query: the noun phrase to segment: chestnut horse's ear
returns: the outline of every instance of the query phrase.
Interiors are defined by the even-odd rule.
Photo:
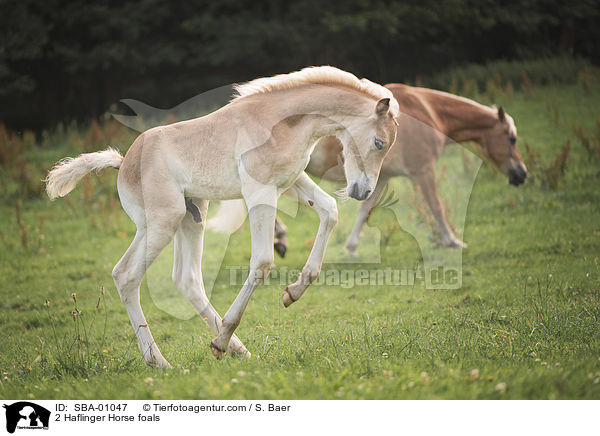
[[[498,117],[500,121],[504,121],[505,117],[505,112],[502,106],[499,106],[498,109]]]
[[[389,111],[390,103],[390,98],[383,98],[377,102],[376,109],[375,107],[375,112],[377,116],[381,116],[385,115]]]

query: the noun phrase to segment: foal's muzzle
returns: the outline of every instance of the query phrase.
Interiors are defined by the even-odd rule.
[[[371,190],[368,188],[361,188],[358,183],[353,183],[350,188],[349,192],[349,196],[357,200],[361,201],[367,199],[371,193]]]
[[[521,162],[519,164],[509,169],[508,174],[509,182],[511,185],[518,186],[522,184],[525,180],[527,176],[527,171],[525,167]]]

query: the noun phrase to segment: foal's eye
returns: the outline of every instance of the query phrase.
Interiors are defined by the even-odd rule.
[[[509,137],[509,140],[510,144],[514,146],[516,144],[517,138],[515,137]]]
[[[375,147],[379,150],[381,150],[383,149],[385,144],[384,141],[378,138],[374,138],[374,143]]]

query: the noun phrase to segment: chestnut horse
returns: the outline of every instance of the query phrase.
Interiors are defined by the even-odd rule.
[[[409,177],[420,189],[439,227],[443,246],[463,248],[467,245],[455,236],[447,220],[437,191],[435,166],[444,148],[448,144],[472,141],[478,145],[481,155],[507,176],[510,184],[517,186],[523,183],[527,175],[527,169],[517,148],[517,132],[514,121],[502,108],[488,107],[466,98],[435,90],[398,84],[387,84],[387,88],[391,90],[400,105],[400,116],[397,120],[399,124],[396,143],[384,160],[378,182],[372,195],[362,203],[352,231],[346,242],[346,248],[352,256],[356,252],[360,231],[371,213],[390,178],[401,176]],[[335,137],[327,137],[320,140],[311,156],[307,171],[316,177],[336,181],[343,181],[341,143]],[[276,224],[276,250],[281,255],[285,254],[287,240],[283,224],[279,220]]]

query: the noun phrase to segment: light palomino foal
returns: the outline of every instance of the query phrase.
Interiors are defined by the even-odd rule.
[[[467,245],[455,236],[447,220],[438,194],[435,173],[435,166],[446,144],[474,141],[479,147],[482,155],[507,176],[510,184],[517,186],[523,183],[527,175],[527,169],[517,148],[517,132],[513,118],[504,112],[502,108],[488,107],[471,100],[444,92],[398,84],[387,84],[387,88],[391,90],[400,105],[400,116],[397,120],[399,124],[396,143],[384,160],[374,193],[361,205],[353,229],[346,242],[346,249],[354,255],[358,244],[360,231],[371,213],[390,178],[400,176],[409,177],[418,185],[439,227],[443,246],[463,248]],[[328,137],[318,142],[306,171],[317,177],[338,181],[345,178],[340,161],[341,145],[336,138]],[[285,227],[277,220],[276,226],[277,242],[275,247],[280,254],[285,253],[286,247]]]
[[[140,304],[140,284],[147,269],[166,245],[175,237],[173,280],[216,336],[211,343],[211,350],[218,359],[225,352],[250,357],[249,353],[234,333],[252,294],[269,272],[273,262],[274,228],[278,196],[287,191],[319,213],[320,222],[313,248],[299,278],[284,291],[283,300],[286,305],[298,299],[319,274],[328,238],[337,220],[336,201],[319,188],[304,172],[317,139],[330,135],[338,137],[344,145],[346,191],[349,196],[362,200],[368,197],[375,187],[384,156],[395,141],[398,104],[388,89],[332,67],[312,67],[294,73],[258,79],[236,87],[237,96],[226,106],[204,117],[150,129],[136,139],[124,158],[112,149],[64,160],[51,170],[47,179],[47,192],[51,198],[66,195],[87,172],[107,167],[120,168],[118,175],[118,191],[123,208],[137,226],[137,232],[131,245],[113,270],[114,281],[128,314],[146,363],[162,367],[170,367],[154,341]],[[250,221],[252,249],[249,275],[237,297],[222,319],[207,299],[202,280],[201,263],[205,219],[209,200],[245,199]]]

